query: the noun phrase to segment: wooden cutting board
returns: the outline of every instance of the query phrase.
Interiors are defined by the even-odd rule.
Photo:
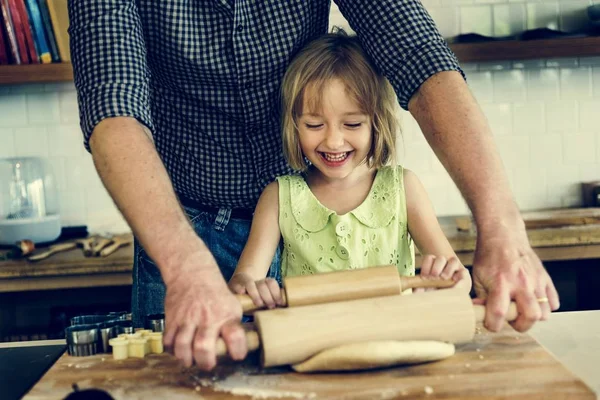
[[[600,208],[575,208],[571,209],[562,209],[526,212],[521,213],[527,229],[537,229],[558,227],[596,224],[600,224]],[[474,225],[470,216],[459,216],[455,220],[458,230],[463,231],[470,231],[474,229]]]
[[[594,392],[564,367],[529,335],[517,333],[508,326],[500,333],[491,333],[479,328],[473,342],[457,346],[457,354],[448,359],[432,363],[357,373],[298,374],[284,368],[261,370],[257,365],[255,356],[241,364],[223,363],[212,373],[202,373],[195,368],[183,369],[172,356],[165,354],[148,356],[144,359],[113,360],[111,355],[99,355],[79,358],[63,355],[24,398],[29,400],[62,399],[72,391],[71,386],[76,383],[80,389],[97,388],[107,391],[114,399],[240,399],[434,399],[438,398],[449,399],[481,398],[492,399],[596,399]]]

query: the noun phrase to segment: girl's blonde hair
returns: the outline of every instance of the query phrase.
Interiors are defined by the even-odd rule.
[[[372,145],[366,159],[367,166],[377,168],[396,161],[395,137],[399,130],[399,124],[396,116],[397,102],[395,93],[389,82],[377,69],[363,50],[356,36],[349,36],[342,31],[322,36],[308,44],[292,61],[283,79],[282,86],[282,129],[284,154],[290,166],[296,170],[302,171],[306,169],[307,165],[299,144],[297,118],[303,114],[304,94],[309,90],[317,95],[307,101],[310,110],[317,110],[321,107],[323,87],[332,79],[339,79],[345,84],[347,92],[365,114],[371,116],[372,126]]]

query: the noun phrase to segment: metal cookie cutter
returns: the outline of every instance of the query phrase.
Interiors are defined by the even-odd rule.
[[[88,324],[86,325],[76,325],[68,327],[65,330],[68,351],[69,355],[76,356],[87,356],[97,354],[98,332],[97,324]]]
[[[164,314],[153,314],[151,315],[147,315],[145,321],[145,327],[146,329],[150,329],[154,332],[164,332],[165,322],[165,318]]]
[[[110,353],[109,340],[121,333],[133,333],[132,321],[124,319],[128,316],[128,312],[120,312],[118,313],[110,313],[106,315],[89,315],[77,316],[70,319],[71,326],[65,329],[65,333],[68,346],[68,354],[74,356],[84,356],[93,355],[99,353]]]

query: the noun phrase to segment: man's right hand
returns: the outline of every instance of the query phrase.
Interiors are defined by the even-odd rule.
[[[207,250],[189,255],[176,271],[170,271],[168,280],[166,279],[165,317],[166,321],[164,340],[165,347],[188,367],[195,363],[201,370],[211,370],[216,364],[216,342],[220,335],[226,344],[232,360],[243,360],[247,353],[247,346],[244,332],[240,324],[242,309],[240,304],[228,288],[211,253]]]

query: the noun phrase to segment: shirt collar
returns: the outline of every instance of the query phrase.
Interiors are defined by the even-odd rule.
[[[350,212],[361,224],[371,228],[381,228],[389,225],[395,214],[398,192],[398,186],[392,184],[393,180],[384,179],[384,175],[394,170],[391,167],[378,170],[368,196],[359,206]],[[320,203],[301,176],[295,176],[290,185],[291,209],[296,222],[304,229],[309,232],[318,232],[325,228],[331,215],[336,213]]]

